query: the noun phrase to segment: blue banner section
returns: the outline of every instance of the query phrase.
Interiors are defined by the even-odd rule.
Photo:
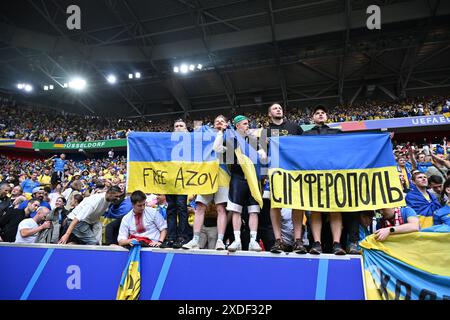
[[[221,299],[250,300],[256,299],[265,300],[329,299],[358,300],[364,299],[364,292],[361,261],[361,257],[336,257],[328,254],[318,257],[289,256],[285,257],[264,253],[260,255],[248,254],[218,254],[212,250],[211,254],[185,253],[175,253],[171,250],[153,249],[143,249],[140,255],[141,289],[140,300],[217,300]],[[0,299],[18,300],[22,296],[39,265],[43,267],[28,295],[29,300],[41,299],[54,300],[62,299],[73,300],[83,299],[92,300],[101,299],[112,300],[116,299],[117,289],[124,269],[128,261],[128,251],[102,249],[92,250],[81,249],[77,246],[71,249],[55,248],[44,265],[42,261],[48,248],[44,246],[20,247],[0,245],[0,284]],[[288,275],[289,281],[280,280],[280,273]]]
[[[192,133],[186,132],[132,132],[128,137],[128,153],[129,157],[128,161],[133,162],[156,162],[179,161],[198,162],[215,160],[216,158],[213,148],[215,134],[212,130],[208,131],[197,131]]]
[[[310,136],[286,136],[280,137],[271,141],[270,149],[273,155],[274,150],[278,150],[279,154],[279,163],[277,167],[287,170],[333,170],[356,169],[383,168],[382,167],[396,166],[392,151],[392,146],[389,135],[385,133],[357,133],[353,134],[345,134]]]

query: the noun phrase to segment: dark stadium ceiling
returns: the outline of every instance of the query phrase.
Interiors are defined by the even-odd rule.
[[[287,106],[304,106],[319,102],[332,104],[349,103],[366,98],[395,99],[412,93],[424,95],[450,87],[450,1],[428,0],[317,0],[313,1],[291,0],[73,0],[1,1],[0,26],[0,91],[20,101],[27,101],[73,112],[125,117],[191,114],[195,117],[210,112],[219,112],[232,108],[264,108],[269,102],[278,101]],[[381,7],[381,30],[366,29],[366,8],[373,3]],[[84,92],[74,93],[59,86],[75,74],[85,77],[89,86]],[[69,16],[66,12],[67,7],[74,4],[81,8],[81,30],[69,30],[65,24]],[[203,70],[185,75],[173,73],[173,67],[183,62],[202,63]],[[37,89],[31,94],[24,94],[15,88],[19,81],[32,83]],[[122,80],[114,86],[107,83],[104,76],[113,73]],[[128,72],[142,72],[142,78],[128,80]],[[42,91],[43,84],[55,84],[55,91]]]

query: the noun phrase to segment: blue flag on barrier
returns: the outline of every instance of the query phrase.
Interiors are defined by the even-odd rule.
[[[141,284],[140,263],[140,255],[141,245],[137,240],[133,240],[133,246],[129,254],[129,258],[126,266],[122,274],[117,294],[116,300],[138,300],[140,295]]]

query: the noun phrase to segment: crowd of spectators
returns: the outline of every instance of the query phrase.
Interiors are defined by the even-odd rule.
[[[12,102],[3,101],[0,106],[0,138],[5,138],[47,142],[62,143],[76,141],[86,141],[120,139],[126,138],[127,134],[130,130],[160,132],[172,131],[173,119],[167,118],[155,120],[139,118],[127,119],[104,118],[93,116],[84,116],[57,112],[53,110],[27,106],[15,106]],[[328,122],[356,121],[417,116],[424,116],[447,113],[450,111],[450,97],[442,96],[434,97],[421,97],[408,99],[401,103],[395,102],[379,102],[373,101],[360,104],[330,107],[329,112]],[[302,125],[311,123],[309,109],[300,107],[287,110],[287,120],[293,121]],[[268,127],[269,119],[265,111],[259,112],[252,111],[243,114],[249,118],[250,128]],[[188,128],[194,128],[196,120],[208,125],[213,124],[213,117],[207,115],[199,117],[192,115],[186,119]],[[233,114],[224,114],[230,118]],[[236,109],[229,113],[237,113]]]
[[[122,156],[77,161],[68,159],[62,154],[43,159],[25,160],[0,155],[0,241],[15,242],[75,243],[82,244],[131,245],[133,239],[149,246],[171,248],[191,248],[185,244],[193,233],[194,217],[198,204],[193,196],[184,201],[188,214],[186,236],[181,243],[165,241],[171,195],[144,195],[138,192],[131,196],[126,196],[126,158]],[[433,225],[433,218],[436,224],[450,224],[447,213],[450,190],[450,162],[447,155],[448,151],[426,144],[420,145],[408,143],[394,146],[393,152],[398,164],[397,169],[409,207],[394,210],[384,209],[377,212],[364,212],[359,215],[360,232],[375,232],[380,241],[388,237],[389,220],[396,226],[405,225],[400,232],[410,232]],[[214,240],[217,236],[217,207],[210,203],[205,211],[205,218],[198,241],[198,248],[214,248]],[[271,215],[266,211],[259,216],[258,242],[263,250],[269,250],[276,242],[271,227]],[[292,226],[291,209],[282,209],[281,225],[283,241],[294,243]],[[228,227],[223,239],[222,249],[228,248],[234,238],[228,213]],[[243,213],[241,237],[250,237],[249,216]],[[311,229],[305,224],[301,241],[307,246],[312,243]],[[137,224],[131,210],[144,216],[141,233]],[[121,221],[127,215],[126,230]],[[356,244],[350,253],[356,253]],[[309,224],[310,214],[306,213],[307,220]],[[63,172],[58,171],[62,163]],[[251,248],[242,246],[245,251]],[[402,223],[395,222],[398,217]]]

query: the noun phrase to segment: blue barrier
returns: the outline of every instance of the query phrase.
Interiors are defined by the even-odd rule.
[[[319,256],[290,254],[275,255],[267,252],[259,253],[245,252],[229,253],[210,250],[190,251],[181,251],[170,249],[146,249],[141,250],[141,299],[148,300],[295,300],[307,299],[332,300],[338,299],[351,300],[365,299],[361,257],[324,255]],[[127,261],[128,251],[118,247],[40,245],[42,244],[18,245],[0,243],[0,299],[17,300],[53,300],[57,299],[68,300],[106,300],[115,299],[121,275]]]

